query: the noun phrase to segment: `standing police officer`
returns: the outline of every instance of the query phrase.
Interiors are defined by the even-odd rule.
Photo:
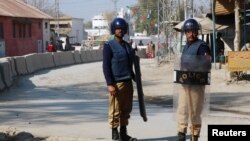
[[[124,19],[120,18],[115,18],[111,23],[111,32],[114,36],[114,39],[109,41],[104,44],[103,51],[103,71],[107,85],[107,87],[109,94],[109,108],[108,119],[110,127],[112,130],[112,140],[129,141],[136,141],[136,139],[131,137],[127,134],[127,126],[129,122],[130,114],[132,110],[133,92],[133,88],[132,79],[134,79],[134,74],[132,64],[133,66],[134,55],[135,55],[131,46],[127,42],[123,40],[124,35],[128,32],[128,23]],[[120,134],[117,129],[120,125]]]
[[[185,34],[187,42],[182,52],[181,59],[180,67],[181,73],[181,77],[177,80],[181,83],[179,91],[178,103],[177,112],[177,119],[178,141],[186,141],[186,135],[189,121],[191,124],[190,128],[192,136],[190,141],[197,141],[200,133],[202,120],[201,122],[201,116],[204,104],[205,96],[205,85],[207,85],[209,80],[208,78],[211,67],[211,62],[210,49],[206,43],[198,38],[199,32],[201,29],[200,24],[194,19],[187,19],[184,23],[182,30]]]

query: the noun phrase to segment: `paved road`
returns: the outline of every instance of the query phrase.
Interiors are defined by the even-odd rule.
[[[79,141],[110,140],[111,133],[107,123],[107,110],[108,102],[106,88],[101,68],[101,62],[82,64],[49,70],[44,70],[35,74],[24,76],[19,78],[11,89],[4,91],[0,96],[0,124],[0,130],[12,132],[26,131],[40,137],[48,137],[46,141]],[[172,93],[173,89],[171,75],[167,75],[172,69],[167,64],[157,67],[155,60],[142,60],[143,83],[145,93],[148,122],[143,122],[142,118],[139,116],[139,112],[136,94],[134,100],[134,108],[131,117],[130,124],[128,128],[128,132],[142,141],[174,141],[176,138],[175,112],[173,111],[172,98]],[[214,106],[209,114],[203,118],[203,126],[201,134],[201,141],[207,141],[207,125],[212,124],[250,124],[249,105],[249,93],[245,92],[238,93],[224,93],[226,92],[217,93],[215,88],[214,91],[217,95],[212,96],[211,106]],[[239,98],[235,103],[230,102],[228,104],[225,98],[227,94],[232,98],[237,94]]]

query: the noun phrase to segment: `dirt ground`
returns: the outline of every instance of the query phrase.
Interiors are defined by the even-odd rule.
[[[15,114],[15,118],[21,117],[23,111],[18,111],[18,105],[21,103],[26,105],[27,110],[32,106],[32,100],[36,100],[47,96],[56,103],[59,99],[57,94],[60,94],[67,103],[68,94],[73,94],[75,100],[82,98],[84,97],[79,94],[91,94],[83,98],[88,100],[92,100],[98,97],[104,100],[108,97],[102,95],[104,90],[106,90],[100,62],[95,63],[83,64],[73,66],[58,68],[50,70],[44,70],[35,74],[24,76],[16,81],[15,85],[9,90],[4,91],[0,96],[1,101],[0,108],[1,106],[0,115],[1,115],[0,126],[0,141],[82,141],[89,140],[76,137],[71,137],[66,134],[61,133],[62,136],[52,135],[46,136],[46,130],[33,129],[36,134],[29,133],[24,131],[25,125],[13,118],[10,118],[8,114]],[[222,65],[222,69],[219,69],[219,64],[213,64],[213,68],[211,72],[211,85],[209,86],[210,100],[210,110],[215,111],[221,111],[237,115],[245,115],[246,118],[250,118],[250,83],[248,75],[243,75],[239,81],[228,81],[227,77],[228,75],[226,65]],[[159,66],[156,59],[141,59],[142,82],[145,96],[145,100],[147,104],[153,104],[162,107],[173,107],[173,91],[175,91],[173,85],[173,67],[174,61],[165,60]],[[27,115],[25,121],[32,125],[34,121],[39,122],[36,120],[41,119],[39,115],[31,115],[34,117],[28,117],[29,113],[35,111],[25,111]],[[62,122],[55,121],[51,122],[39,121],[43,124],[68,124],[63,122],[63,118],[60,114],[56,116]],[[52,130],[61,130],[59,125]],[[46,101],[42,98],[41,104]],[[41,114],[41,116],[49,116],[45,115]],[[73,118],[77,117],[75,114]],[[26,102],[30,103],[29,106]],[[71,117],[67,115],[69,119]]]

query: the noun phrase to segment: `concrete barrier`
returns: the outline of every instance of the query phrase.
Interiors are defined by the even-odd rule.
[[[9,61],[5,58],[1,58],[0,61],[0,69],[1,77],[5,86],[5,87],[9,87],[13,84],[13,80],[11,68]]]
[[[74,54],[70,51],[66,51],[64,52],[55,52],[53,53],[55,64],[58,68],[58,66],[70,65],[75,63],[73,55]]]
[[[40,52],[39,57],[41,61],[42,69],[46,69],[55,67],[54,58],[53,57],[53,53],[49,52],[45,52],[47,53],[41,53]]]
[[[4,84],[2,76],[0,74],[0,90],[4,90],[5,88],[5,84]]]
[[[93,63],[94,62],[98,61],[97,50],[92,50],[91,53]]]
[[[96,55],[97,53],[97,61],[101,61],[103,58],[102,50],[97,50]]]
[[[24,56],[26,61],[27,71],[30,73],[36,72],[41,66],[39,66],[41,60],[37,57],[38,55],[34,53],[33,54],[29,54]]]
[[[80,58],[81,56],[82,63],[84,63],[88,62],[87,54],[86,51],[81,51],[80,54]]]
[[[85,51],[88,62],[93,62],[93,58],[92,55],[93,55],[92,51],[88,50]]]
[[[25,57],[23,56],[14,56],[16,57],[12,57],[14,58],[16,70],[18,75],[24,75],[28,74],[26,63]]]
[[[75,63],[78,63],[76,64],[81,63],[82,63],[80,55],[80,52],[78,51],[72,51],[74,57]]]
[[[17,75],[15,64],[14,58],[10,57],[6,57],[6,58],[10,64],[11,68],[12,76],[14,77],[18,76]]]

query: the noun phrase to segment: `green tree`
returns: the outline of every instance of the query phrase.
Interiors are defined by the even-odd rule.
[[[147,33],[150,34],[155,34],[156,32],[157,16],[158,11],[157,6],[157,2],[154,0],[139,0],[137,5],[131,7],[133,13],[133,17],[135,20],[135,27],[136,31],[134,32],[141,32],[145,30],[147,30]]]

